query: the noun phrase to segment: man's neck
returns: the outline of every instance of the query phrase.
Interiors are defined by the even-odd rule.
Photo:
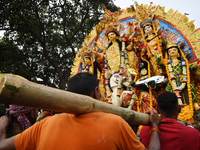
[[[161,120],[165,118],[168,118],[177,120],[177,116],[171,115],[173,116],[169,116],[163,115],[161,113]]]

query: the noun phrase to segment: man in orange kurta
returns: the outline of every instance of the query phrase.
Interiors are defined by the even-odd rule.
[[[137,140],[137,137],[127,122],[120,117],[115,115],[101,112],[95,112],[82,115],[78,115],[63,113],[48,117],[40,121],[28,129],[14,137],[9,139],[5,139],[0,141],[0,149],[6,148],[10,149],[29,150],[35,149],[40,150],[53,150],[57,149],[62,150],[66,149],[75,150],[85,149],[90,150],[115,150],[122,149],[126,150],[130,149],[137,150],[143,150],[145,149],[144,145]],[[98,82],[95,76],[91,74],[87,73],[79,73],[71,78],[68,83],[68,91],[91,96],[92,98],[100,99],[100,96],[98,86]],[[152,131],[152,140],[149,148],[155,150],[160,148],[160,145],[157,131]],[[158,126],[157,125],[158,118],[156,112],[151,112],[151,116],[150,118],[152,127]]]

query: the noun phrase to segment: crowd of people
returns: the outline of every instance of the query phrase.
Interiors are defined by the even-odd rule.
[[[125,150],[134,149],[142,150],[146,149],[155,150],[164,149],[187,150],[195,150],[200,149],[200,137],[198,131],[190,126],[182,125],[177,119],[177,117],[180,112],[180,108],[176,94],[165,91],[157,97],[158,108],[160,113],[160,118],[155,110],[150,110],[144,113],[149,114],[150,120],[150,126],[143,126],[140,131],[140,139],[138,140],[137,135],[126,121],[122,118],[116,115],[102,112],[96,112],[80,115],[61,113],[54,115],[47,113],[43,113],[36,123],[36,118],[38,118],[37,109],[21,106],[10,105],[10,108],[6,111],[6,115],[3,115],[0,119],[0,150],[11,149],[27,150],[34,149],[60,149],[94,149],[98,150],[107,149],[121,149]],[[70,78],[68,82],[68,91],[89,96],[97,100],[100,100],[99,84],[95,75],[86,72],[82,73],[79,73]]]

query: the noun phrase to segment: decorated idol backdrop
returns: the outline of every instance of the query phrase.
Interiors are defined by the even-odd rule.
[[[188,16],[172,9],[165,12],[165,7],[157,6],[152,4],[148,5],[140,5],[136,2],[134,6],[115,12],[111,12],[103,5],[105,12],[102,20],[95,27],[85,38],[82,46],[77,53],[71,72],[71,76],[79,72],[89,72],[96,75],[99,81],[100,92],[102,97],[101,100],[105,102],[110,103],[117,106],[135,110],[141,112],[151,109],[157,110],[157,104],[156,99],[157,95],[166,90],[173,92],[177,95],[179,103],[182,107],[182,110],[179,118],[193,123],[193,116],[195,112],[200,110],[199,101],[200,103],[200,71],[199,67],[200,49],[200,28],[195,29],[193,21],[189,21]]]

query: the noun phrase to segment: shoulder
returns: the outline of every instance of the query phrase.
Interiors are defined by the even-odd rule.
[[[109,113],[99,112],[95,112],[87,114],[90,116],[93,116],[101,118],[106,120],[115,121],[126,121],[124,119],[119,116]]]
[[[127,128],[127,126],[130,127],[128,123],[121,117],[113,114],[101,112],[96,112],[88,114],[91,118],[99,119],[99,121],[101,121],[105,123],[109,126],[115,126],[117,129],[117,127],[122,128]]]
[[[182,125],[183,130],[184,128],[183,132],[185,132],[187,134],[198,135],[199,137],[199,135],[198,131],[194,128],[193,127],[187,126]]]

